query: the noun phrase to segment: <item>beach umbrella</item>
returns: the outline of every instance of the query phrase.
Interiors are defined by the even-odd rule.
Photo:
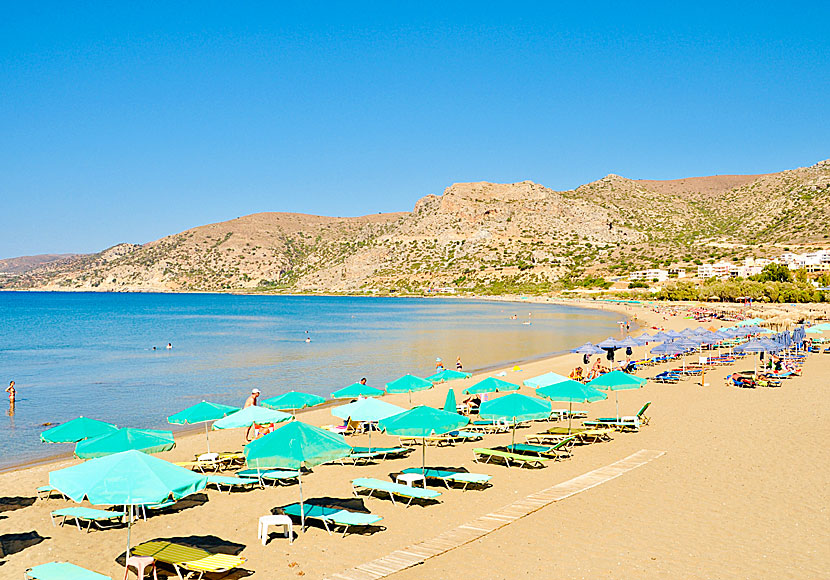
[[[586,384],[600,390],[610,390],[615,392],[615,399],[617,418],[619,420],[618,396],[616,391],[623,390],[636,389],[640,388],[646,383],[645,379],[628,374],[618,370],[615,370],[608,373],[604,374]]]
[[[548,373],[527,379],[522,384],[527,387],[538,388],[565,381],[570,379],[562,375],[552,372],[548,372]]]
[[[568,432],[570,435],[572,419],[572,405],[574,402],[579,403],[589,403],[607,399],[607,394],[588,385],[583,384],[572,380],[536,389],[537,396],[543,397],[552,401],[565,402],[569,402],[569,415]]]
[[[207,447],[208,454],[210,452],[209,439],[209,423],[222,418],[241,409],[237,407],[202,401],[175,414],[168,417],[168,422],[172,424],[191,424],[204,423]]]
[[[781,346],[766,339],[754,339],[735,348],[736,351],[743,352],[773,352],[781,349]],[[757,362],[753,357],[753,362],[754,366],[753,370],[753,374],[757,379]]]
[[[415,391],[420,391],[429,389],[433,387],[432,381],[408,374],[386,384],[386,392],[391,394],[402,393],[408,393],[410,405],[411,403],[411,393]]]
[[[515,444],[515,431],[517,422],[545,419],[550,417],[552,407],[549,401],[516,393],[512,393],[483,403],[479,406],[479,416],[488,420],[496,420],[502,418],[511,418],[513,430],[512,439]]]
[[[393,416],[381,420],[378,424],[379,429],[391,435],[415,437],[423,437],[422,468],[425,468],[425,451],[426,445],[425,438],[434,435],[441,435],[459,429],[469,423],[469,418],[456,413],[444,411],[421,405]]]
[[[347,444],[342,436],[299,421],[292,422],[246,445],[244,451],[247,463],[256,467],[294,469],[301,473],[298,477],[300,497],[301,517],[301,528],[304,528],[304,516],[301,469],[309,469],[321,464],[349,456],[353,448]]]
[[[651,341],[656,342],[663,342],[672,340],[676,337],[671,336],[663,331],[661,331],[652,336]]]
[[[325,402],[325,398],[321,396],[313,394],[293,391],[263,400],[260,404],[263,407],[276,410],[289,411],[293,413],[297,410],[318,405]]]
[[[331,398],[346,398],[369,397],[377,397],[385,395],[385,391],[359,383],[355,383],[336,391],[331,394]]]
[[[651,353],[656,354],[668,354],[673,355],[682,353],[685,350],[671,342],[666,342],[653,347],[650,351]]]
[[[609,337],[604,340],[596,344],[596,346],[602,349],[615,349],[619,347],[619,341],[611,337]]]
[[[44,431],[40,435],[41,441],[47,443],[76,443],[85,439],[92,438],[119,430],[115,425],[101,421],[81,416],[68,422],[49,429]]]
[[[205,489],[207,477],[135,450],[129,450],[99,458],[49,473],[49,484],[74,501],[79,503],[85,499],[94,505],[119,505],[130,506],[127,537],[127,556],[129,552],[131,540],[132,506],[161,503],[171,498],[176,500]]]
[[[457,412],[457,403],[455,393],[453,388],[449,388],[447,394],[443,408],[446,412]]]
[[[463,379],[471,377],[471,373],[448,369],[439,372],[431,376],[426,378],[426,380],[436,383],[448,381],[448,380]]]
[[[606,353],[602,349],[595,345],[590,342],[586,342],[586,343],[578,347],[570,350],[572,353],[592,355],[601,354]]]
[[[269,409],[258,406],[249,406],[218,420],[213,424],[212,429],[216,430],[247,427],[254,425],[262,425],[279,423],[292,420],[292,415],[276,410]]]
[[[131,450],[140,451],[146,453],[157,453],[170,450],[175,446],[172,431],[124,428],[89,439],[78,442],[75,449],[75,455],[82,459],[96,458]]]
[[[463,394],[469,395],[495,392],[516,391],[520,389],[520,386],[494,377],[488,377],[470,387],[464,389]]]
[[[348,404],[336,407],[331,410],[332,415],[341,419],[358,421],[372,423],[376,423],[382,419],[398,414],[406,410],[404,408],[382,401],[370,398],[364,398]],[[371,449],[371,428],[369,431],[369,446]]]

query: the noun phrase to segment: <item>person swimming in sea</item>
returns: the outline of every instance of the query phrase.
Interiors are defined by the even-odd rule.
[[[9,386],[5,390],[6,393],[8,393],[9,401],[12,406],[15,402],[16,396],[15,381],[11,380]]]

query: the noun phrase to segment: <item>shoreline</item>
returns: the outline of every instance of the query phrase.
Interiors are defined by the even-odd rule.
[[[550,352],[511,361],[497,361],[466,370],[474,375],[478,374],[489,373],[505,368],[543,362],[552,362],[571,353],[567,350]],[[59,463],[76,458],[71,450],[42,457],[27,459],[5,465],[0,465],[0,474],[24,470],[35,467]],[[171,425],[171,430],[178,447],[180,440],[192,438],[204,433],[204,425],[187,425],[183,426]],[[342,404],[341,400],[328,399],[324,403],[308,408],[298,410],[293,414],[301,415]],[[632,320],[628,313],[621,309],[610,309],[625,317],[626,321],[631,322],[631,333],[642,331],[643,327],[637,323],[636,317]],[[592,310],[608,311],[599,305],[582,304],[576,306]],[[516,297],[512,300],[501,299],[492,301],[519,302],[542,302]],[[606,337],[599,337],[600,341]],[[484,301],[489,301],[485,296]],[[546,304],[552,303],[547,300]]]

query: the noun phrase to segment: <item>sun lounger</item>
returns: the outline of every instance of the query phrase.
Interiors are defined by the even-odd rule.
[[[471,432],[498,433],[508,432],[511,428],[506,419],[499,419],[497,420],[478,420],[470,422],[470,424],[466,426],[466,431]]]
[[[223,573],[239,567],[246,562],[246,558],[232,555],[217,553],[212,553],[202,549],[166,541],[149,541],[134,547],[131,551],[133,555],[142,556],[151,556],[158,562],[172,565],[180,580],[184,580],[181,570],[185,570],[189,573],[197,573],[200,580],[204,573]]]
[[[635,416],[626,416],[619,419],[615,418],[598,418],[594,420],[581,422],[583,426],[594,427],[612,427],[621,430],[639,430],[639,425],[648,425],[649,419],[645,414],[646,410],[650,407],[652,401],[647,401],[641,408]]]
[[[373,525],[382,520],[381,517],[373,514],[356,512],[338,508],[308,504],[303,504],[302,512],[299,502],[295,504],[291,504],[282,508],[285,514],[298,518],[304,514],[305,520],[314,519],[322,521],[327,532],[331,534],[330,524],[333,526],[340,526],[344,528],[343,536],[345,536],[349,530],[355,527],[363,527]]]
[[[382,460],[392,458],[403,457],[413,450],[411,448],[399,446],[400,447],[354,447],[350,455],[340,459],[339,461],[342,465],[346,461],[351,461],[356,465],[360,463],[367,463],[375,459]]]
[[[552,445],[514,444],[507,446],[507,450],[513,453],[517,453],[527,455],[535,454],[541,457],[551,457],[557,460],[571,457],[570,447],[572,447],[577,436],[570,436]]]
[[[515,463],[521,467],[544,467],[544,463],[550,460],[549,458],[514,453],[493,449],[481,448],[473,449],[475,462],[488,463],[494,459],[501,459],[507,467],[511,467],[511,463]]]
[[[192,470],[197,470],[203,473],[207,470],[214,472],[218,471],[226,461],[221,459],[218,453],[209,453],[198,456],[194,461],[174,462],[175,465]]]
[[[104,529],[118,525],[126,514],[120,511],[109,511],[83,507],[70,507],[57,510],[51,512],[52,525],[55,525],[56,518],[62,518],[58,525],[63,526],[67,519],[73,519],[79,530],[82,530],[81,522],[87,522],[87,531],[88,533],[93,525],[100,529]]]
[[[374,491],[381,491],[387,493],[394,505],[396,495],[407,499],[407,507],[410,505],[413,499],[426,500],[435,500],[442,494],[439,492],[417,487],[412,487],[405,485],[381,480],[373,478],[357,478],[352,481],[353,491],[356,497],[359,489],[367,489],[370,497]]]
[[[31,580],[112,580],[109,576],[97,573],[67,562],[50,562],[27,569],[24,573],[24,578]]]
[[[53,493],[57,493],[62,499],[66,499],[66,496],[59,490],[50,485],[45,485],[36,488],[36,492],[38,499],[43,500],[49,499]]]
[[[272,481],[274,486],[281,484],[286,484],[299,477],[300,472],[296,470],[292,470],[288,469],[284,470],[247,469],[246,469],[236,472],[236,476],[242,478],[253,478],[257,479],[263,488],[266,481]]]
[[[259,478],[248,478],[228,476],[208,475],[207,478],[207,485],[213,484],[221,493],[223,485],[228,487],[228,493],[230,493],[231,489],[236,486],[245,487],[249,485],[256,485],[260,483]]]
[[[486,485],[493,476],[483,474],[426,468],[407,468],[401,471],[404,473],[421,474],[427,479],[436,479],[442,481],[447,488],[451,488],[451,484],[463,484],[465,491],[469,485]]]
[[[411,446],[420,445],[423,441],[426,445],[445,446],[450,446],[453,442],[451,439],[438,435],[425,437],[405,436],[400,436],[399,441],[401,446]]]

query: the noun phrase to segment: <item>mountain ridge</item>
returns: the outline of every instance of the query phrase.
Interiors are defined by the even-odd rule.
[[[780,253],[785,244],[800,247],[827,247],[830,218],[830,160],[811,166],[762,175],[723,175],[660,181],[630,179],[612,174],[568,191],[557,191],[528,180],[510,184],[483,182],[454,183],[439,195],[429,194],[416,201],[412,211],[349,217],[333,217],[294,213],[262,212],[192,228],[143,244],[118,244],[99,253],[46,262],[26,270],[0,275],[0,287],[64,290],[184,291],[419,292],[432,287],[479,289],[506,287],[545,290],[567,283],[649,267],[694,264],[695,260],[732,259]]]

